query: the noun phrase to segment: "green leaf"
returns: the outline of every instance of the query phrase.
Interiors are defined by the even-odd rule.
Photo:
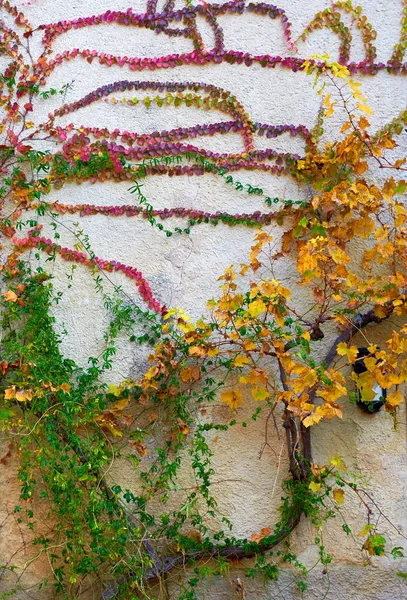
[[[4,408],[1,408],[0,411],[0,420],[4,420],[12,418],[15,414],[15,413],[13,410]]]

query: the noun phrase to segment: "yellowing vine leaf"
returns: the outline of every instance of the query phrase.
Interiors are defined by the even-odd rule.
[[[360,111],[368,115],[372,115],[374,111],[366,104],[362,103],[357,103],[357,106]]]
[[[345,464],[339,455],[336,453],[329,461],[330,464],[338,469],[338,470],[346,472],[346,466]]]
[[[267,308],[266,305],[262,299],[258,299],[251,303],[248,308],[248,312],[250,316],[254,318],[258,317],[261,313],[265,312]]]
[[[336,502],[341,505],[345,504],[344,503],[344,490],[340,488],[338,488],[333,490],[333,497],[335,501]]]
[[[404,401],[404,397],[400,391],[395,391],[387,395],[386,400],[386,401],[388,405],[392,408],[393,408],[399,405]]]
[[[243,403],[242,394],[240,390],[236,390],[224,391],[221,395],[220,401],[224,403],[233,410],[237,409],[239,405]]]
[[[347,360],[351,363],[355,362],[356,359],[358,355],[358,349],[356,346],[352,346],[348,347],[348,345],[344,342],[342,342],[338,344],[337,349],[337,354],[341,356],[346,356]]]
[[[313,425],[318,423],[322,418],[322,415],[314,412],[303,419],[303,425],[308,428],[309,427]]]
[[[270,397],[270,393],[268,392],[267,388],[263,387],[253,387],[252,390],[252,396],[255,401],[263,401]]]
[[[122,437],[122,432],[114,414],[110,413],[111,412],[107,412],[97,416],[95,420],[99,425],[103,429],[108,431],[114,435],[112,436],[118,437]]]
[[[5,388],[4,396],[5,400],[11,400],[15,398],[16,391],[16,387],[15,386],[11,386],[6,389]]]
[[[196,366],[187,367],[180,370],[180,376],[181,380],[185,383],[192,381],[197,381],[200,377],[200,369],[199,367],[195,365]]]
[[[366,535],[375,528],[373,524],[368,524],[366,525],[356,534],[360,537],[362,537]]]
[[[242,367],[250,362],[250,359],[246,356],[239,354],[234,360],[232,364],[236,367]]]
[[[206,355],[206,351],[205,347],[201,346],[191,346],[189,349],[189,354],[192,356],[196,356],[201,357]]]
[[[21,389],[16,391],[15,395],[15,399],[19,402],[24,402],[31,401],[33,397],[32,391],[29,389]]]

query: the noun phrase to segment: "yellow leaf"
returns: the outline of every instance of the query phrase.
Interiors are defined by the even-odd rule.
[[[69,383],[64,383],[59,386],[61,390],[65,392],[65,393],[69,393],[70,389],[71,389],[71,385],[67,384]]]
[[[266,385],[268,382],[268,377],[265,371],[261,369],[257,368],[252,370],[247,374],[247,382],[253,385],[257,385],[261,384]]]
[[[4,396],[5,400],[10,400],[15,398],[16,392],[16,388],[15,386],[11,386],[6,389],[5,388]]]
[[[322,419],[322,415],[314,413],[312,413],[312,414],[304,418],[302,422],[304,426],[308,428],[314,424],[316,424]]]
[[[351,123],[348,121],[341,126],[340,133],[344,133],[351,127]]]
[[[372,524],[366,524],[362,529],[357,535],[361,537],[362,537],[366,535],[373,529],[374,529],[374,525]]]
[[[164,320],[168,320],[172,317],[180,318],[184,320],[185,321],[190,321],[190,317],[185,313],[183,309],[176,307],[174,307],[167,312],[164,317]]]
[[[27,389],[29,390],[18,390],[15,394],[15,398],[18,402],[22,402],[31,401],[32,399],[32,394],[31,390]]]
[[[110,384],[108,388],[110,394],[111,394],[117,397],[122,393],[122,389],[120,385]]]
[[[370,402],[374,399],[375,395],[374,386],[377,385],[374,378],[370,372],[366,371],[357,375],[356,373],[352,373],[352,379],[355,381],[360,393],[361,399],[364,402]]]
[[[330,106],[327,110],[325,114],[326,117],[328,118],[334,114],[334,107],[336,103],[334,103],[330,105]]]
[[[250,304],[248,310],[249,313],[251,317],[255,318],[259,316],[260,314],[266,310],[266,306],[262,299],[258,299]]]
[[[193,331],[195,330],[195,326],[191,323],[187,323],[182,321],[183,320],[179,320],[177,323],[177,327],[184,333],[188,333]]]
[[[366,104],[362,103],[357,103],[357,106],[360,111],[368,115],[372,115],[373,114],[373,110]]]
[[[4,296],[8,303],[9,302],[16,302],[18,298],[17,294],[13,291],[12,290],[8,290],[8,291],[3,293]]]
[[[228,405],[232,410],[236,410],[239,405],[243,403],[242,397],[242,393],[238,390],[231,390],[222,392],[220,401]]]
[[[330,464],[334,466],[339,470],[342,471],[346,471],[346,466],[345,464],[338,454],[336,453],[329,461]]]
[[[367,239],[370,235],[376,228],[374,221],[369,217],[364,217],[353,222],[353,232],[355,236],[359,236],[363,239]]]
[[[394,148],[396,144],[395,143],[391,138],[387,137],[385,137],[383,141],[383,144],[385,148],[392,149]]]
[[[244,340],[243,344],[246,351],[254,350],[256,349],[256,345],[253,341],[249,340]]]
[[[337,347],[337,351],[338,355],[342,356],[346,356],[348,361],[351,363],[355,362],[356,359],[358,354],[358,348],[355,346],[348,347],[346,343],[345,342],[341,342]]]
[[[208,355],[208,357],[213,357],[219,354],[219,348],[215,347],[213,348],[209,348],[207,353]]]
[[[233,366],[238,367],[242,367],[250,362],[250,359],[246,356],[239,354],[234,360],[232,364]]]
[[[365,358],[364,361],[363,361],[368,371],[373,372],[377,364],[377,361],[375,357],[367,357],[369,358]]]
[[[312,492],[316,493],[320,490],[321,486],[321,484],[320,483],[312,482],[309,484],[309,488]]]
[[[119,400],[109,407],[109,409],[112,413],[112,414],[121,416],[122,413],[124,409],[128,406],[130,402],[130,398],[128,397]]]
[[[396,391],[387,395],[386,400],[386,401],[391,407],[395,407],[402,403],[404,400],[403,396],[400,391]]]
[[[254,400],[257,401],[263,401],[267,399],[270,395],[267,389],[266,388],[261,386],[262,387],[256,387],[252,388],[252,395]]]
[[[336,503],[343,505],[344,503],[344,492],[342,489],[338,488],[334,490],[333,491],[333,497]]]
[[[331,67],[332,72],[334,76],[344,79],[346,79],[350,74],[349,70],[345,66],[340,64],[336,62],[332,62],[329,66]]]
[[[317,382],[318,378],[317,374],[316,374],[315,370],[311,369],[307,369],[307,370],[294,380],[292,384],[293,389],[296,394],[303,392],[306,388],[311,387]]]
[[[206,354],[206,349],[202,346],[191,346],[189,349],[189,354],[192,356],[205,356]]]
[[[375,315],[379,318],[385,318],[388,314],[388,312],[385,307],[384,307],[380,305],[375,305],[374,307],[374,311]]]

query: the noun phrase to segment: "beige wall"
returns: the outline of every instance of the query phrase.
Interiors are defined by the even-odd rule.
[[[96,255],[138,267],[150,283],[157,298],[168,306],[180,306],[195,319],[204,312],[206,300],[216,295],[217,279],[228,265],[246,261],[254,232],[248,228],[204,225],[194,228],[190,236],[167,238],[143,219],[93,216],[80,221]],[[312,88],[312,78],[286,70],[223,64],[201,67],[187,66],[142,73],[76,60],[55,69],[46,86],[58,88],[74,79],[65,101],[73,102],[98,86],[118,80],[203,81],[216,84],[234,93],[255,122],[314,125],[320,100]],[[342,420],[323,424],[315,430],[313,445],[315,460],[325,463],[335,451],[341,455],[351,471],[366,474],[371,492],[390,518],[407,536],[405,422],[394,432],[391,416],[383,412],[370,417],[349,405]],[[258,457],[264,430],[264,418],[244,429],[236,426],[215,443],[216,495],[220,508],[233,520],[236,536],[247,536],[277,521],[281,482],[287,475],[283,444],[274,433],[273,449]],[[327,549],[335,555],[335,566],[330,571],[330,587],[320,564],[311,571],[306,599],[355,600],[391,600],[407,598],[407,584],[394,576],[403,564],[374,559],[371,567],[362,567],[362,557],[351,538],[344,536],[339,516],[327,526],[324,537]],[[57,288],[64,291],[63,300],[55,313],[61,328],[63,322],[68,332],[63,342],[64,353],[85,365],[88,356],[98,354],[103,345],[102,334],[107,317],[87,271],[78,267],[73,288],[67,290],[66,263],[52,263]],[[265,209],[261,199],[234,191],[221,180],[209,174],[201,177],[151,177],[144,182],[144,193],[155,208],[179,206],[194,207],[209,211],[249,212]],[[223,115],[182,108],[133,107],[101,103],[63,118],[60,122],[104,126],[140,132],[158,130],[224,119]],[[68,32],[54,46],[55,53],[69,48],[82,47],[131,56],[150,56],[190,50],[190,41],[112,25]],[[271,21],[254,16],[222,17],[226,42],[237,51],[291,55],[277,26]],[[100,13],[108,9],[144,11],[144,2],[124,0],[37,0],[23,7],[29,19],[35,24]],[[376,77],[362,76],[364,90],[375,112],[372,122],[377,128],[406,107],[406,79],[380,72]],[[360,4],[377,31],[378,61],[387,61],[400,32],[401,0],[361,0]],[[49,199],[72,203],[125,204],[134,202],[126,184],[73,185],[51,195]],[[280,581],[265,590],[261,582],[246,580],[241,570],[231,571],[230,580],[240,576],[245,583],[247,600],[301,598],[289,571],[283,573]],[[306,190],[298,190],[289,178],[240,171],[237,178],[261,187],[273,197],[306,198]],[[146,366],[146,355],[123,341],[110,380],[115,381],[139,375]],[[317,11],[328,6],[328,0],[277,0],[292,20],[294,38]],[[10,557],[30,536],[18,526],[13,516],[9,516],[0,532],[0,563]],[[12,464],[0,466],[0,520],[12,511],[19,495]],[[315,530],[304,520],[293,535],[293,548],[309,568],[316,562]],[[300,49],[301,56],[327,52],[337,59],[336,36],[324,30],[316,33]],[[238,598],[233,584],[226,579],[206,583],[200,599]],[[355,532],[360,529],[367,519],[358,499],[347,494],[343,512]],[[207,148],[223,151],[242,150],[240,137],[233,135],[203,140]],[[39,562],[29,566],[21,582],[30,586],[47,571],[47,565]],[[62,102],[60,95],[38,103],[35,114],[38,121]],[[301,151],[301,143],[286,136],[270,141],[271,147]],[[134,474],[116,466],[111,475],[121,485],[133,486]],[[295,284],[294,266],[285,263],[279,274],[290,286]],[[138,293],[131,282],[117,277],[125,292],[139,303]],[[361,37],[355,30],[352,60],[362,59]],[[379,343],[386,331],[386,324],[368,332],[371,341]],[[73,235],[60,227],[62,245],[73,247]],[[211,410],[220,420],[230,418],[226,408],[216,405]],[[27,550],[15,556],[17,564],[29,563],[32,552]],[[400,545],[402,541],[384,520],[381,528]],[[171,574],[168,593],[175,598],[178,574]],[[70,227],[79,219],[76,215],[61,217],[60,221]],[[42,600],[53,595],[32,589],[29,596]],[[0,579],[0,595],[12,584]],[[339,117],[332,120],[331,135],[339,128]],[[281,232],[275,224],[267,228],[278,238]],[[251,415],[252,406],[248,405],[238,413]],[[44,220],[44,232],[51,231],[48,221]],[[298,304],[305,300],[297,289]],[[327,346],[335,334],[327,335]],[[15,597],[26,598],[22,590]]]

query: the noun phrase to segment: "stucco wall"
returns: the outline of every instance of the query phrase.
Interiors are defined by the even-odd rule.
[[[80,219],[80,224],[97,256],[138,267],[150,283],[156,298],[168,307],[181,306],[193,319],[205,312],[206,301],[217,294],[218,278],[229,265],[246,261],[254,232],[245,226],[199,225],[187,236],[166,237],[144,219],[97,215]],[[132,72],[128,67],[110,67],[75,59],[53,70],[46,87],[58,88],[73,81],[64,99],[59,94],[46,101],[36,100],[35,118],[40,120],[62,103],[75,101],[97,87],[119,80],[198,81],[217,84],[235,95],[254,121],[271,124],[291,123],[311,128],[315,122],[320,99],[312,88],[312,79],[290,69],[227,64],[189,65],[153,71]],[[315,460],[324,463],[335,451],[342,456],[351,472],[365,473],[375,499],[407,536],[406,493],[407,470],[404,415],[396,432],[390,416],[383,412],[371,417],[349,405],[342,420],[323,424],[314,433],[313,445]],[[236,536],[247,536],[277,521],[281,482],[288,474],[283,442],[273,433],[272,449],[258,459],[265,424],[262,418],[245,429],[235,427],[215,443],[216,500],[234,524]],[[336,565],[324,576],[321,564],[311,571],[306,599],[353,600],[400,600],[407,597],[407,584],[394,574],[403,567],[399,561],[373,560],[374,566],[362,567],[362,556],[350,537],[343,533],[339,516],[327,526],[323,537],[328,551],[333,553]],[[87,357],[98,354],[103,345],[102,334],[107,317],[87,270],[77,267],[74,287],[68,288],[66,263],[50,263],[57,289],[65,293],[55,312],[59,328],[68,330],[63,340],[64,353],[85,365]],[[240,213],[264,210],[263,199],[236,191],[221,178],[208,174],[198,177],[153,177],[145,179],[143,192],[154,208],[182,206],[213,212],[219,210]],[[100,103],[59,119],[61,123],[124,129],[141,133],[227,119],[221,113],[174,107],[161,108]],[[54,54],[77,46],[128,56],[150,57],[193,50],[191,40],[113,24],[70,31],[57,39]],[[296,56],[295,51],[287,47],[278,22],[250,14],[221,16],[227,48],[261,54]],[[108,9],[145,12],[143,1],[115,0],[38,0],[20,4],[33,25],[101,13]],[[406,78],[382,72],[374,76],[359,77],[374,112],[371,122],[377,128],[406,108]],[[283,573],[281,580],[265,589],[261,581],[249,582],[238,566],[228,579],[207,582],[199,598],[238,598],[233,581],[239,576],[246,583],[246,599],[301,598],[290,571]],[[402,0],[360,0],[360,4],[377,32],[378,60],[386,63],[399,36]],[[49,201],[106,205],[135,203],[126,183],[85,184],[52,192]],[[238,179],[264,189],[270,197],[306,198],[307,190],[298,189],[291,180],[266,173],[239,171]],[[146,354],[123,342],[109,377],[112,382],[139,375],[146,367]],[[328,0],[279,0],[278,6],[285,9],[291,21],[294,39],[318,11],[328,6]],[[292,537],[293,549],[308,568],[317,562],[317,548],[313,542],[315,532],[309,522],[303,521]],[[7,560],[29,537],[9,515],[0,532],[0,563]],[[0,468],[0,512],[6,517],[17,503],[18,489],[12,462]],[[338,40],[330,31],[317,31],[299,48],[300,57],[326,52],[336,59],[338,55]],[[236,134],[201,139],[197,145],[219,152],[242,151],[242,138]],[[48,564],[29,562],[32,555],[26,549],[15,561],[28,566],[20,583],[30,587],[47,572]],[[343,513],[355,532],[367,521],[359,500],[347,494]],[[286,135],[276,139],[256,138],[258,146],[301,152],[301,141]],[[61,244],[72,247],[75,241],[64,225],[74,229],[78,216],[60,216]],[[135,475],[117,464],[111,472],[111,480],[132,488]],[[141,302],[136,287],[115,273],[112,277],[134,301]],[[278,273],[290,286],[295,285],[295,268],[286,262]],[[355,30],[351,60],[362,60],[363,50],[359,32]],[[379,343],[386,331],[386,324],[369,331],[370,342]],[[170,576],[166,597],[176,597],[178,573]],[[52,592],[29,589],[29,597],[41,600],[52,596]],[[227,408],[215,404],[211,409],[218,418],[228,419]],[[384,520],[381,528],[401,546],[400,538]],[[213,34],[202,21],[203,40],[211,47]],[[332,120],[330,135],[334,136],[340,125],[340,114]],[[0,594],[11,588],[13,576],[8,581],[0,579]],[[299,305],[308,301],[304,291],[298,287],[296,300]],[[282,231],[274,224],[266,228],[278,239]],[[252,413],[249,404],[239,412],[239,418]],[[44,219],[44,235],[51,232],[50,222]],[[38,49],[38,32],[33,38],[33,49]],[[326,337],[326,347],[335,335],[334,330]],[[25,592],[18,591],[16,598],[27,598]],[[2,441],[5,453],[9,441]]]

